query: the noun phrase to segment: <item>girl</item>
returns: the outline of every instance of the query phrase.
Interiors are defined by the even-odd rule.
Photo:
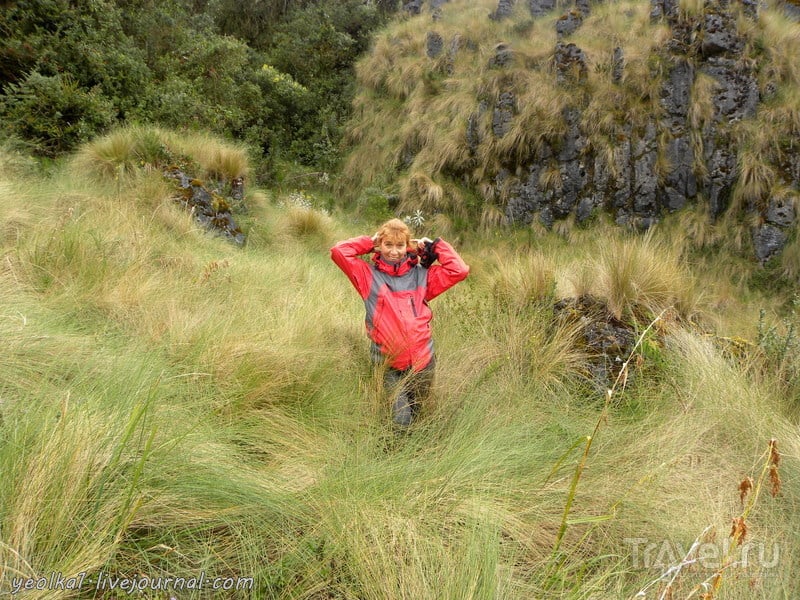
[[[348,277],[364,301],[366,310],[366,329],[371,342],[371,357],[374,364],[385,364],[384,386],[396,396],[392,408],[393,422],[406,429],[415,418],[421,401],[429,394],[435,365],[430,323],[433,316],[427,302],[467,277],[469,268],[451,245],[439,238],[412,240],[409,228],[400,219],[392,219],[383,224],[372,237],[366,235],[339,242],[331,250],[331,258]],[[373,252],[371,264],[358,257]]]

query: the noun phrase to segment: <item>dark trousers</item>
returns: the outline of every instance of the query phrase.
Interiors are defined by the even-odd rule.
[[[399,370],[387,367],[383,376],[384,389],[392,400],[392,416],[394,424],[404,428],[409,426],[418,414],[421,404],[429,395],[434,376],[435,364],[435,359],[432,357],[428,365],[419,372],[415,372],[411,369]]]

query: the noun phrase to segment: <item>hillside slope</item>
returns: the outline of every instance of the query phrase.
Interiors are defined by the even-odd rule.
[[[456,0],[432,3],[385,30],[358,67],[359,92],[349,132],[350,156],[344,172],[351,190],[371,185],[388,193],[398,192],[405,208],[480,218],[489,223],[586,223],[602,211],[621,224],[643,229],[685,206],[700,206],[709,224],[725,221],[740,232],[725,234],[747,238],[746,251],[763,264],[789,246],[782,266],[797,276],[796,207],[800,183],[800,160],[795,141],[800,129],[800,24],[787,18],[781,5],[721,1],[697,2],[651,1],[551,3]]]

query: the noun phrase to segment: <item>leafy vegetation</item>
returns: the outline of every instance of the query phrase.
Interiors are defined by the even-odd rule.
[[[352,63],[366,49],[371,34],[391,12],[391,3],[335,2],[217,2],[125,0],[97,0],[90,3],[76,3],[63,0],[8,2],[0,17],[0,115],[7,133],[28,141],[37,154],[53,158],[68,152],[114,125],[144,123],[209,131],[248,143],[253,148],[257,175],[269,177],[277,159],[293,160],[330,169],[338,162],[338,144],[352,95]]]

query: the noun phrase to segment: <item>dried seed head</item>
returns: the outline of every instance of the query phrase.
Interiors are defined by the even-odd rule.
[[[771,439],[769,443],[770,457],[770,464],[778,468],[780,461],[780,454],[777,448],[777,440]]]
[[[740,493],[740,500],[742,505],[748,493],[752,490],[753,486],[753,482],[752,478],[748,476],[743,479],[740,483],[738,488]]]
[[[747,533],[747,526],[744,517],[737,517],[732,520],[732,528],[730,536],[737,545],[742,545]]]
[[[769,473],[771,485],[771,494],[774,498],[780,492],[781,484],[781,480],[779,474],[777,465],[774,464],[770,466],[770,473]]]

